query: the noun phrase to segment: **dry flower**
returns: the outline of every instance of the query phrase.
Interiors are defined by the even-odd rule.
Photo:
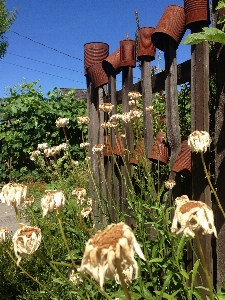
[[[73,268],[69,268],[68,275],[69,280],[73,282],[77,287],[82,283],[83,283],[83,281],[82,277],[81,277],[79,272],[80,270],[80,268],[77,269],[77,270]]]
[[[59,127],[64,127],[69,123],[69,119],[67,118],[62,118],[60,117],[56,119],[56,126]]]
[[[165,183],[165,187],[168,189],[173,189],[173,188],[176,184],[177,183],[173,180],[167,180]]]
[[[89,197],[87,201],[87,204],[92,207],[93,205],[94,199],[91,197]]]
[[[34,197],[32,196],[28,198],[24,201],[24,203],[25,205],[31,207],[33,205],[34,201]]]
[[[31,153],[30,159],[33,161],[37,159],[37,157],[42,153],[38,150],[36,150],[32,152]]]
[[[110,122],[103,122],[101,125],[102,128],[105,129],[109,128],[110,126]]]
[[[59,211],[60,213],[63,209],[65,204],[65,197],[62,191],[53,190],[55,191],[51,191],[47,192],[41,200],[41,205],[43,212],[43,217],[45,217],[46,216],[48,212],[52,212],[55,210]]]
[[[14,251],[17,258],[17,266],[23,257],[24,258],[28,255],[34,253],[38,248],[41,242],[41,231],[42,230],[37,227],[25,226],[24,224],[24,226],[16,231],[12,239],[14,246]]]
[[[196,230],[203,229],[202,234],[210,234],[214,233],[215,237],[217,237],[217,233],[216,229],[214,225],[214,217],[212,209],[204,203],[200,201],[189,200],[188,196],[184,195],[176,198],[175,201],[176,209],[171,228],[171,232],[176,232],[177,235],[181,232],[184,232],[184,235],[187,236],[194,237],[195,235],[194,231]],[[178,222],[180,224],[180,228],[178,231]]]
[[[86,143],[81,143],[80,146],[80,148],[83,148],[81,149],[86,148],[90,146],[90,143],[84,142]]]
[[[101,111],[109,113],[111,112],[114,106],[113,104],[109,103],[101,103],[99,106],[99,111]]]
[[[92,212],[92,207],[85,207],[87,208],[83,208],[81,211],[81,214],[83,218],[87,218]]]
[[[128,96],[131,100],[137,100],[141,98],[142,96],[139,92],[135,91],[131,92],[130,93],[129,91]]]
[[[98,144],[96,145],[92,148],[92,152],[94,153],[98,152],[96,153],[102,153],[103,151],[104,145],[102,144]]]
[[[118,127],[119,124],[116,122],[108,122],[110,123],[110,127],[114,129]]]
[[[0,227],[0,243],[2,243],[6,241],[8,237],[9,231],[7,227]]]
[[[195,153],[202,152],[206,152],[208,147],[210,146],[211,140],[211,139],[208,132],[204,131],[194,131],[193,133],[189,135],[188,140],[188,145],[192,152],[197,152]]]
[[[68,145],[65,143],[63,143],[58,146],[60,150],[63,150],[64,151],[68,149]]]
[[[114,120],[118,121],[116,120],[122,120],[123,119],[123,115],[121,114],[114,114],[110,117],[110,121]]]
[[[16,207],[20,205],[26,200],[27,194],[27,186],[19,183],[9,183],[4,186],[3,185],[2,191],[0,195],[0,200],[4,203],[6,202],[8,206],[12,205],[12,206]]]
[[[138,109],[134,109],[130,111],[130,116],[132,120],[134,119],[135,120],[141,118],[143,115],[142,111]]]
[[[134,278],[137,278],[138,272],[138,264],[134,258],[134,254],[135,250],[142,260],[146,260],[139,245],[133,233],[131,228],[123,222],[117,224],[112,224],[108,226],[103,230],[99,230],[87,243],[81,265],[80,271],[88,274],[92,276],[99,284],[102,290],[105,281],[105,277],[112,279],[118,278],[117,265],[119,263],[125,277],[126,282],[131,282],[133,278],[133,271],[135,274]]]
[[[44,150],[44,153],[46,157],[51,157],[51,156],[53,157],[60,153],[61,150],[59,146],[53,146]]]
[[[80,124],[87,124],[91,121],[90,120],[88,116],[78,116],[77,118],[77,122]]]
[[[124,123],[128,123],[131,122],[131,116],[130,112],[126,112],[122,114],[122,119]]]
[[[48,144],[46,143],[41,143],[43,144],[38,144],[38,145],[37,149],[40,150],[46,150],[44,149],[48,148]]]

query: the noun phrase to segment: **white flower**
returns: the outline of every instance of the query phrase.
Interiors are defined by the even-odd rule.
[[[129,91],[128,96],[131,100],[137,100],[141,98],[142,96],[139,92],[133,91],[134,92],[130,92]]]
[[[48,148],[48,144],[46,143],[41,143],[43,144],[38,144],[38,145],[37,149],[40,150],[46,150],[44,149]]]
[[[143,115],[142,111],[138,109],[134,109],[130,111],[130,116],[132,120],[135,119],[135,120],[141,118]]]
[[[45,153],[46,157],[50,157],[52,156],[54,157],[55,155],[60,153],[61,149],[59,146],[53,146],[44,150],[44,155]]]
[[[73,161],[73,163],[75,166],[79,166],[79,161]]]
[[[114,106],[113,104],[109,103],[103,103],[99,105],[99,111],[107,112],[107,113],[111,112]]]
[[[80,269],[79,267],[76,272],[76,269],[72,268],[69,268],[68,276],[70,281],[71,281],[78,287],[82,282],[83,284],[83,280],[82,277],[81,277],[79,272],[80,270]]]
[[[194,237],[195,235],[194,231],[197,230],[202,229],[202,234],[210,234],[214,233],[215,237],[217,237],[217,233],[216,229],[214,225],[214,217],[212,209],[204,203],[200,201],[189,200],[188,196],[184,195],[176,198],[175,201],[176,209],[171,228],[171,232],[176,232],[178,235],[180,232],[184,232],[184,235],[187,236]],[[178,231],[178,222],[180,224],[180,228]]]
[[[56,126],[59,127],[64,127],[69,123],[69,119],[67,118],[62,118],[60,117],[56,119]]]
[[[210,146],[211,140],[211,139],[208,132],[204,131],[194,131],[193,133],[189,135],[188,140],[188,145],[192,152],[197,152],[195,153],[202,152],[206,152],[208,147]]]
[[[37,159],[37,157],[42,153],[38,150],[36,150],[32,152],[31,153],[30,159],[33,161]]]
[[[153,109],[153,106],[148,106],[144,109],[146,109],[146,111],[150,111],[150,113]]]
[[[85,207],[87,208],[83,208],[81,212],[81,214],[83,218],[87,218],[89,215],[90,214],[92,213],[92,207]]]
[[[65,197],[62,191],[50,191],[52,192],[47,192],[41,200],[41,205],[43,212],[43,217],[45,217],[46,216],[48,212],[52,212],[55,210],[56,210],[60,213],[63,209],[65,204]]]
[[[4,186],[3,185],[2,191],[0,195],[0,200],[4,203],[6,202],[9,207],[11,205],[16,207],[20,205],[26,200],[27,194],[27,186],[24,185],[19,183],[9,183]]]
[[[131,116],[130,112],[126,112],[122,114],[122,119],[124,123],[128,123],[131,122]]]
[[[80,148],[83,148],[81,149],[86,148],[90,146],[90,143],[85,142],[80,144]]]
[[[26,257],[26,256],[35,252],[38,248],[41,242],[41,231],[42,230],[37,227],[25,226],[24,224],[24,226],[16,231],[12,239],[14,246],[14,251],[17,258],[17,265],[18,265],[21,259]]]
[[[96,145],[92,148],[92,152],[94,153],[98,152],[96,153],[102,153],[103,151],[103,149],[104,145],[102,144],[98,144]]]
[[[136,106],[138,104],[137,100],[131,100],[128,102],[129,106]]]
[[[72,195],[74,195],[78,197],[78,199],[83,198],[85,197],[87,193],[86,194],[86,189],[84,188],[78,188],[80,187],[76,188],[72,191]]]
[[[134,278],[137,278],[138,272],[138,265],[134,257],[135,252],[139,255],[141,259],[146,260],[139,245],[130,227],[122,222],[117,224],[112,224],[108,226],[103,230],[99,230],[87,243],[85,249],[84,255],[82,261],[80,271],[88,274],[92,276],[99,284],[102,290],[105,281],[105,277],[112,279],[118,279],[117,265],[119,264],[125,276],[125,281],[128,282],[132,281],[134,272],[135,274]]]
[[[87,201],[87,204],[92,207],[93,205],[94,199],[91,197],[89,197]]]
[[[123,115],[121,114],[114,114],[110,117],[110,121],[114,120],[118,121],[116,120],[122,120],[123,119]]]
[[[8,237],[9,231],[7,227],[0,227],[0,243],[2,243],[6,241]]]
[[[32,196],[28,198],[24,201],[25,206],[27,206],[31,207],[33,205],[34,201],[34,197]]]
[[[167,180],[165,183],[165,187],[168,189],[172,189],[176,184],[177,183],[173,180]]]
[[[90,120],[88,116],[78,116],[77,118],[77,122],[80,124],[87,124],[91,121]]]
[[[63,143],[58,146],[60,150],[63,150],[64,151],[68,149],[68,145],[65,143]]]
[[[101,127],[104,129],[110,128],[110,122],[105,122],[101,124]]]

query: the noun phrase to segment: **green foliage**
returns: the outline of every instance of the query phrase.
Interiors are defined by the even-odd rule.
[[[16,16],[16,11],[12,12],[7,10],[5,1],[4,0],[0,0],[0,58],[2,58],[6,52],[6,51],[8,44],[7,39],[5,36],[5,34],[9,29],[11,25],[14,21]]]
[[[48,146],[56,146],[61,142],[65,142],[65,137],[62,128],[57,128],[54,121],[59,117],[69,118],[69,123],[66,130],[67,137],[70,142],[70,152],[74,159],[78,160],[83,158],[83,152],[80,151],[79,145],[82,141],[80,131],[81,125],[77,123],[77,116],[86,114],[86,103],[82,100],[78,100],[74,101],[74,90],[65,95],[60,95],[58,89],[54,89],[45,96],[43,94],[40,86],[36,88],[37,82],[28,83],[25,81],[19,86],[15,86],[9,90],[9,96],[0,100],[0,135],[1,151],[0,158],[1,170],[0,181],[4,182],[8,180],[15,180],[22,179],[21,174],[27,177],[34,177],[39,180],[41,173],[34,170],[34,164],[30,159],[30,153],[37,148],[38,143],[48,143]]]

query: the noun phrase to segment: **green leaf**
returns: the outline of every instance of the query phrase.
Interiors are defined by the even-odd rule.
[[[155,262],[153,263],[157,262],[158,263],[163,261],[163,258],[154,258],[152,259],[148,262],[152,263]]]
[[[216,28],[210,28],[204,27],[202,32],[197,33],[189,34],[182,43],[185,44],[191,45],[200,43],[204,41],[216,42],[220,43],[225,44],[225,33],[222,31]]]

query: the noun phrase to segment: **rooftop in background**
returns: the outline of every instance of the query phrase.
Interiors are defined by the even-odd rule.
[[[87,100],[87,90],[85,89],[75,89],[75,99],[86,100]],[[62,92],[62,94],[67,94],[70,90],[71,92],[71,88],[60,88],[60,92]]]

